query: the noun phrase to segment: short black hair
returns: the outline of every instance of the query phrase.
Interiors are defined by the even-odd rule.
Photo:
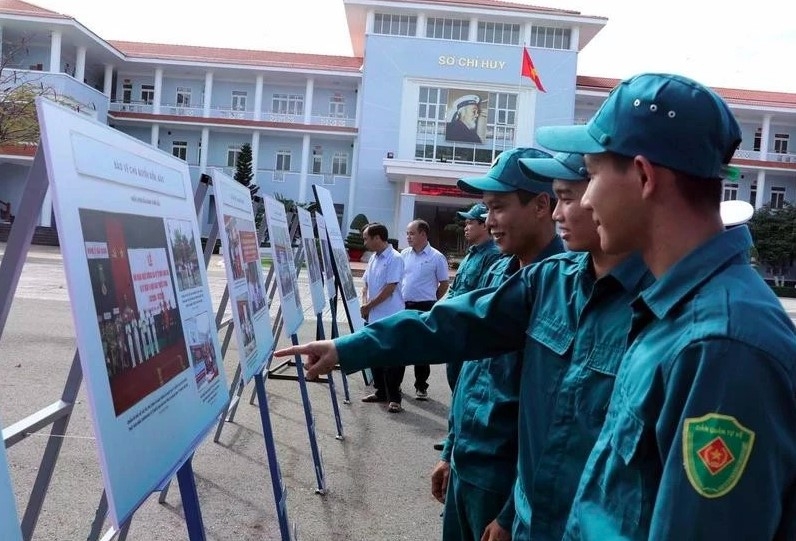
[[[363,229],[362,232],[370,237],[379,237],[382,241],[386,242],[389,237],[388,230],[385,225],[377,222],[367,224]]]

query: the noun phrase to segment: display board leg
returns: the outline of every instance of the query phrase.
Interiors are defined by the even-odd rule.
[[[338,298],[336,294],[330,301],[331,315],[332,320],[331,327],[331,339],[337,338],[339,335],[339,328],[337,322],[337,302]],[[349,388],[346,374],[342,371],[341,371],[344,393],[344,404],[350,404],[351,402]]]
[[[206,537],[199,502],[198,493],[196,488],[195,477],[192,468],[192,457],[189,457],[177,472],[177,478],[179,486],[188,533],[188,537],[190,541],[205,541]]]
[[[315,470],[317,483],[316,493],[321,494],[325,494],[327,490],[324,471],[321,454],[317,442],[314,420],[302,364],[300,356],[298,354],[295,358],[300,391],[304,409],[308,433]],[[299,345],[297,334],[291,334],[291,341],[294,346]]]
[[[288,519],[287,508],[287,492],[284,486],[279,465],[277,459],[275,446],[264,382],[264,378],[261,373],[254,376],[255,387],[262,425],[266,452],[273,489],[275,503],[282,541],[291,541],[291,532]]]
[[[327,379],[333,410],[337,432],[336,439],[340,440],[344,440],[344,437],[342,423],[335,385],[333,372],[329,372]],[[322,317],[322,313],[317,314],[316,335],[316,340],[325,340],[325,335]]]

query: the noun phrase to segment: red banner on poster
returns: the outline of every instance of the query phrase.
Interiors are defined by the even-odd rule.
[[[259,253],[257,245],[257,240],[256,233],[252,231],[240,231],[240,236],[242,248],[243,261],[246,263],[254,262],[259,260]]]

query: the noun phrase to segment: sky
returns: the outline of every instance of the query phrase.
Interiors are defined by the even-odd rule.
[[[625,78],[640,72],[653,71],[680,73],[710,86],[787,92],[796,93],[796,3],[791,0],[758,0],[729,7],[730,3],[722,0],[669,0],[662,2],[616,0],[514,0],[519,3],[579,11],[583,14],[607,17],[609,22],[579,54],[578,75]],[[72,16],[103,39],[339,55],[352,55],[342,0],[236,0],[225,10],[222,4],[192,3],[157,0],[137,0],[124,6],[105,0],[29,0],[32,4]]]

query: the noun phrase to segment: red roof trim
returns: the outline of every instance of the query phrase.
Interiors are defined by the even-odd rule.
[[[712,89],[730,103],[739,104],[775,107],[796,107],[796,94],[790,93],[726,88],[720,87],[712,87]],[[608,92],[619,83],[620,79],[578,75],[577,80],[578,90],[588,90]]]

